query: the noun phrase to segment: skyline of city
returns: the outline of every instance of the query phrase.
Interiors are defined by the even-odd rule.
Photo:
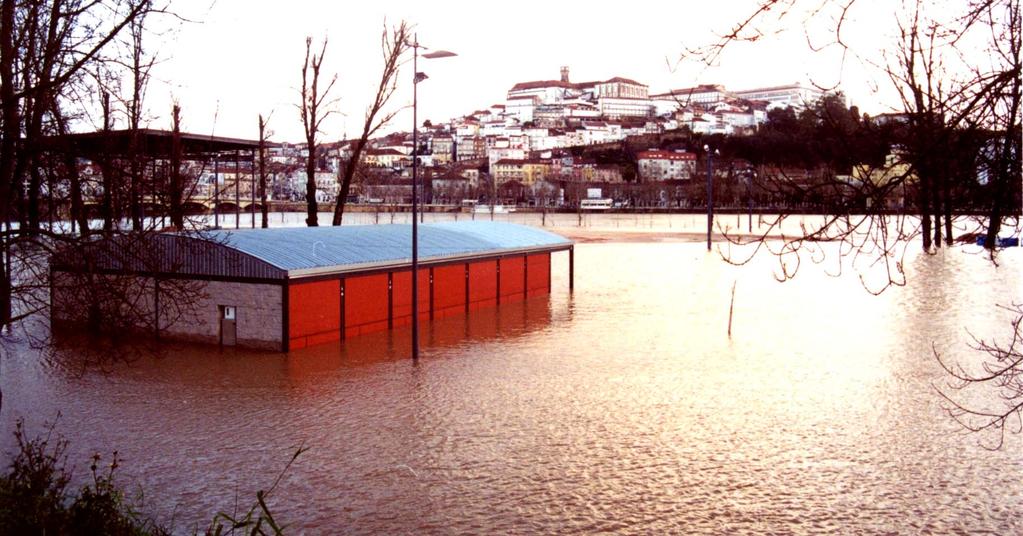
[[[270,115],[275,141],[301,141],[301,125],[295,105],[305,36],[311,36],[318,43],[328,35],[324,75],[338,74],[336,114],[325,122],[324,140],[335,140],[356,135],[380,69],[379,35],[385,19],[389,25],[404,20],[414,24],[423,45],[457,52],[457,57],[419,63],[430,79],[420,86],[419,113],[421,120],[446,121],[502,101],[506,91],[519,81],[556,79],[561,66],[570,66],[574,80],[592,80],[625,77],[648,85],[652,94],[700,84],[719,84],[738,89],[799,83],[830,88],[840,84],[853,104],[872,114],[894,111],[893,101],[883,84],[868,79],[849,61],[839,70],[839,55],[809,52],[803,32],[782,33],[761,40],[754,46],[738,46],[724,55],[713,69],[694,61],[678,62],[685,49],[711,42],[731,20],[728,8],[689,10],[683,18],[672,17],[678,10],[647,2],[633,3],[627,13],[616,17],[529,2],[517,4],[518,9],[489,15],[469,6],[453,15],[405,1],[358,7],[341,17],[333,7],[304,1],[288,12],[270,13],[225,1],[183,16],[203,22],[174,24],[177,30],[160,35],[159,58],[147,96],[152,128],[167,128],[172,97],[182,104],[185,130],[240,138],[255,138],[257,114]],[[401,70],[394,107],[411,103],[410,67]],[[400,112],[387,131],[410,130],[412,113]],[[728,2],[730,8],[741,9],[745,2]],[[324,16],[305,17],[312,8]]]

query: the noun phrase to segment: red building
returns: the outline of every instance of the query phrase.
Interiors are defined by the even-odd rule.
[[[407,325],[412,315],[411,225],[369,225],[212,231],[197,237],[173,234],[157,235],[149,246],[156,255],[112,255],[110,244],[91,244],[103,252],[77,250],[56,255],[52,263],[52,308],[55,321],[80,321],[81,312],[90,309],[80,279],[83,265],[98,265],[107,273],[135,275],[139,294],[149,306],[141,315],[161,337],[287,351]],[[573,249],[572,241],[537,228],[497,222],[460,222],[421,225],[419,233],[419,315],[424,320],[465,313],[510,301],[550,294],[551,253]],[[160,281],[187,279],[203,282],[202,298],[184,313],[165,302],[161,308]],[[131,266],[139,258],[154,259],[151,266]]]

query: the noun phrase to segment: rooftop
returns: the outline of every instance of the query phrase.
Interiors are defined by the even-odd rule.
[[[756,88],[735,91],[736,94],[741,95],[752,93],[761,92],[783,91],[802,90],[821,91],[816,88],[810,88],[803,86],[799,83],[794,83],[794,84],[775,86]]]
[[[377,265],[404,264],[411,262],[411,225],[395,224],[327,227],[307,227],[214,231],[211,238],[215,241],[222,240],[224,246],[243,252],[289,273],[289,277],[308,275],[312,272],[331,272],[356,271]],[[473,222],[426,223],[419,226],[419,257],[421,262],[426,262],[461,257],[569,245],[570,241],[558,235],[532,227],[500,222]]]
[[[73,270],[87,257],[110,271],[123,272],[172,274],[177,276],[234,280],[240,279],[283,280],[331,274],[351,273],[407,267],[411,260],[411,224],[391,224],[204,231],[201,235],[159,234],[138,242],[98,239],[86,245],[89,251],[71,250],[54,255],[53,266],[55,270]],[[568,249],[572,242],[560,236],[534,227],[498,222],[471,221],[424,224],[419,226],[419,260],[424,264],[514,253]]]
[[[631,79],[626,78],[622,77],[614,77],[602,83],[623,83],[645,87],[647,87],[646,85]]]
[[[139,129],[135,131],[127,130],[97,131],[44,138],[41,143],[48,149],[68,152],[83,157],[94,157],[100,154],[124,155],[133,150],[147,155],[168,158],[171,152],[174,136],[171,131],[152,129]],[[196,155],[235,151],[255,151],[259,146],[259,141],[180,132],[179,137],[182,153],[186,155]],[[275,143],[267,142],[266,147],[279,146]]]

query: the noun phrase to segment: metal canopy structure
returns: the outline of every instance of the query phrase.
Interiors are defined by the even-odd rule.
[[[182,160],[212,162],[212,173],[219,179],[221,171],[227,171],[220,163],[233,164],[234,177],[233,184],[217,185],[207,202],[212,201],[215,228],[220,228],[221,199],[233,197],[235,228],[240,227],[241,201],[240,180],[237,176],[241,167],[241,162],[246,162],[254,168],[260,141],[181,132],[176,134],[172,131],[152,129],[126,129],[69,134],[43,138],[40,143],[41,149],[46,152],[59,153],[96,162],[123,160],[135,160],[155,174],[157,167],[161,162],[166,165],[173,160],[173,152],[178,148]],[[251,174],[251,225],[255,227],[255,209],[256,201],[255,172]],[[279,143],[265,142],[264,148],[279,147]],[[233,190],[234,196],[223,195]],[[142,194],[152,195],[152,189]]]
[[[140,129],[135,131],[127,130],[98,131],[43,138],[42,143],[45,150],[68,152],[80,157],[89,158],[100,156],[122,156],[136,153],[159,159],[170,159],[174,133],[170,131],[153,129]],[[179,137],[183,156],[192,156],[241,151],[256,151],[259,147],[259,141],[180,132]],[[266,147],[278,146],[278,144],[267,142]]]

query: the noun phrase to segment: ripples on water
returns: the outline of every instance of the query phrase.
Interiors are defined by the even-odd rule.
[[[930,347],[966,359],[967,328],[981,336],[999,334],[1008,318],[991,304],[1019,296],[1021,250],[1006,252],[998,269],[961,249],[909,259],[910,285],[873,298],[854,277],[830,278],[810,269],[788,284],[774,283],[768,259],[739,269],[706,254],[701,243],[648,242],[580,244],[576,250],[576,292],[568,295],[566,256],[555,254],[553,295],[424,326],[423,356],[416,365],[407,359],[408,331],[372,335],[281,356],[176,346],[164,357],[83,373],[72,355],[43,363],[26,348],[3,361],[5,430],[21,415],[36,429],[61,410],[58,428],[70,438],[81,477],[87,452],[119,450],[124,457],[125,479],[145,488],[151,510],[183,531],[269,485],[298,445],[309,447],[283,479],[272,503],[276,515],[296,529],[318,532],[385,533],[659,533],[664,532],[839,533],[989,531],[1002,534],[1021,532],[1023,448],[1015,435],[1001,452],[987,452],[943,415],[932,384],[943,381]],[[733,337],[725,335],[732,284],[736,285]]]

